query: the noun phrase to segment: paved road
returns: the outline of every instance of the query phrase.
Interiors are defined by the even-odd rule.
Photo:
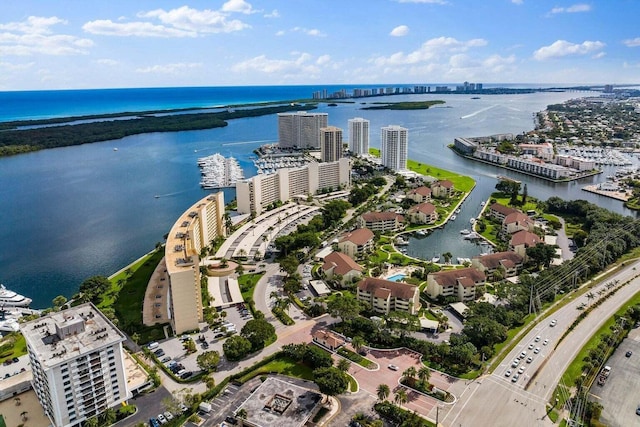
[[[543,320],[529,333],[522,337],[519,343],[507,356],[495,372],[476,381],[454,385],[451,391],[459,397],[458,402],[450,408],[446,407],[440,410],[440,419],[443,425],[455,427],[481,425],[504,426],[524,425],[531,426],[549,426],[554,424],[545,415],[545,404],[550,401],[553,392],[563,373],[592,334],[622,305],[640,289],[640,279],[634,278],[640,270],[640,262],[635,262],[618,271],[613,277],[607,279],[607,283],[617,279],[622,283],[633,278],[630,284],[626,285],[595,309],[558,345],[559,338],[581,312],[575,307],[588,301],[584,296],[562,308],[548,318]],[[512,375],[506,378],[505,373],[513,361],[522,351],[526,351],[528,356],[533,356],[533,363],[519,362],[526,366],[524,375],[516,382],[512,382]],[[534,354],[528,348],[530,342],[541,348],[540,354]],[[606,285],[602,283],[592,288],[595,294]],[[555,327],[550,327],[550,318],[558,319]],[[546,339],[550,339],[547,346],[538,344]],[[432,419],[436,416],[433,409],[429,415]],[[541,341],[535,342],[536,336],[541,336]]]

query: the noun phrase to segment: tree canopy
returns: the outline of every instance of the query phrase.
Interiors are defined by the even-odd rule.
[[[239,360],[246,356],[252,349],[252,345],[250,341],[246,338],[238,335],[234,335],[226,340],[223,345],[223,350],[225,355],[228,360],[234,361]]]
[[[197,356],[196,360],[199,367],[204,371],[209,372],[214,371],[217,367],[220,361],[220,354],[216,351],[205,351]]]
[[[318,386],[321,393],[331,396],[333,396],[344,393],[347,389],[349,385],[349,380],[347,374],[335,367],[329,367],[325,368],[321,368],[314,370],[314,381]]]
[[[242,327],[241,336],[245,337],[251,344],[253,352],[264,347],[265,343],[275,334],[275,327],[263,319],[251,319]]]

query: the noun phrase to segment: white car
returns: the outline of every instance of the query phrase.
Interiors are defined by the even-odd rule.
[[[543,343],[544,346],[545,344],[545,346],[549,343],[549,339],[545,339]]]
[[[530,350],[534,348],[534,344],[532,342],[530,345],[529,343],[528,349]]]
[[[388,367],[389,369],[394,371],[398,371],[399,369],[396,365],[390,364]]]
[[[520,359],[524,359],[526,356],[526,351],[525,351],[521,352],[521,353],[519,357]]]
[[[540,336],[536,336],[535,338],[535,342],[539,342],[541,338]]]
[[[518,381],[519,377],[519,374],[515,374],[512,378],[512,382],[514,382],[514,383]]]
[[[158,414],[157,419],[161,424],[164,424],[169,423],[163,414]]]
[[[513,368],[517,367],[519,363],[519,359],[515,359],[512,364],[511,367],[513,367]]]
[[[555,327],[557,323],[557,320],[555,319],[553,319],[550,324],[551,327]]]
[[[512,373],[513,372],[509,369],[505,372],[505,376],[508,377],[510,377]]]
[[[540,352],[540,348],[538,347],[536,347],[533,352],[535,353],[533,354],[538,354]]]
[[[533,359],[531,356],[527,358],[526,363],[532,363]]]
[[[523,366],[519,368],[517,372],[519,374],[523,374],[525,370],[525,367]]]

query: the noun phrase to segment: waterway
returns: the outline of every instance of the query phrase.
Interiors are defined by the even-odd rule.
[[[262,144],[277,141],[277,117],[268,116],[230,121],[227,127],[208,130],[138,135],[119,140],[48,150],[0,159],[0,281],[9,288],[33,298],[33,307],[47,307],[56,295],[71,296],[85,278],[98,274],[108,275],[150,250],[161,241],[177,217],[193,203],[209,193],[199,187],[200,175],[196,159],[216,152],[237,158],[247,177],[256,173],[251,161],[253,150]],[[585,199],[624,214],[633,214],[619,202],[582,191],[581,186],[603,181],[608,173],[577,182],[556,184],[460,158],[447,148],[455,136],[476,136],[499,133],[519,133],[533,128],[533,114],[548,105],[588,94],[579,92],[484,96],[475,100],[466,95],[392,97],[392,101],[434,99],[445,99],[446,105],[426,110],[410,111],[361,110],[362,102],[375,102],[373,98],[334,107],[322,106],[316,111],[329,112],[329,124],[347,130],[347,119],[363,116],[371,121],[371,147],[380,147],[380,127],[395,124],[409,128],[409,158],[472,176],[477,182],[477,187],[464,205],[456,221],[435,234],[410,245],[409,254],[427,259],[447,251],[458,257],[470,257],[476,254],[463,248],[476,248],[460,239],[459,229],[469,228],[469,218],[478,214],[481,203],[494,189],[497,175],[512,176],[527,184],[529,195],[542,199],[555,195],[567,199]],[[235,197],[233,189],[226,189],[224,197],[228,201]]]

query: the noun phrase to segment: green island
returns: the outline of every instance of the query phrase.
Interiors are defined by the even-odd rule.
[[[389,103],[383,102],[378,102],[372,103],[372,106],[361,108],[364,110],[413,110],[428,109],[434,105],[443,104],[445,103],[445,101],[439,100],[433,100],[431,101],[401,102],[393,102]]]

